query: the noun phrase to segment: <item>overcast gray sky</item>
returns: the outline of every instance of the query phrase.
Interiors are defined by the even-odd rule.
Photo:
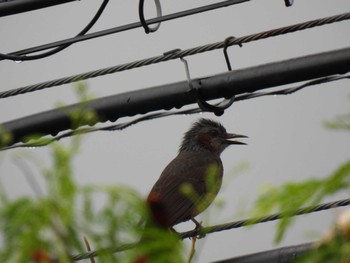
[[[229,131],[249,135],[248,146],[233,146],[225,151],[222,156],[225,169],[224,189],[219,196],[227,202],[224,210],[218,215],[213,216],[210,225],[245,218],[254,201],[266,184],[280,185],[286,182],[324,177],[349,158],[350,137],[348,133],[324,129],[323,122],[349,111],[349,80],[342,81],[311,87],[292,95],[259,98],[236,103],[219,118],[211,114],[169,117],[140,123],[122,131],[93,133],[84,137],[81,152],[75,163],[75,175],[80,184],[123,184],[134,188],[146,195],[167,163],[176,155],[181,138],[192,122],[201,117],[208,117],[219,120]],[[232,35],[237,37],[309,20],[342,13],[350,10],[350,0],[295,0],[293,7],[285,8],[283,0],[250,1],[250,2],[163,23],[156,33],[146,35],[141,28],[75,44],[62,52],[45,59],[20,63],[9,61],[0,61],[1,91],[158,55],[176,48],[185,49],[222,40]],[[94,14],[102,1],[84,0],[27,13],[0,18],[0,53],[6,53],[70,37],[80,31]],[[350,21],[338,23],[283,36],[246,44],[242,47],[229,47],[231,62],[236,69],[350,46]],[[238,229],[209,235],[198,243],[198,262],[206,262],[274,248],[275,223],[266,223],[246,229]],[[183,65],[179,60],[167,62],[86,81],[95,98],[182,80],[186,78]],[[57,102],[69,104],[77,101],[72,85],[65,85],[46,90],[0,100],[0,123],[53,108]],[[12,160],[14,155],[31,153],[48,165],[48,149],[44,148],[12,150],[0,154],[0,179],[12,196],[32,193],[21,172]],[[299,217],[280,246],[302,243],[316,239],[321,234],[326,232],[330,224],[338,215],[335,210]],[[138,21],[138,1],[110,1],[105,12],[92,31],[101,30]],[[227,71],[222,51],[218,50],[188,58],[192,77],[202,77]],[[164,15],[214,2],[210,1],[161,0]],[[146,16],[150,17],[156,15],[152,1],[147,1]],[[248,162],[249,168],[243,172],[233,176],[233,171],[240,165]],[[176,229],[192,228],[191,223]],[[118,121],[126,121],[131,119],[123,118]]]

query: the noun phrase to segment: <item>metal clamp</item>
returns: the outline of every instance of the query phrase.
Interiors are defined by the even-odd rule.
[[[212,112],[217,116],[219,116],[223,115],[224,111],[232,105],[234,101],[234,97],[227,99],[226,98],[221,102],[215,105],[210,104],[207,102],[205,100],[200,94],[198,89],[193,87],[191,79],[190,74],[188,63],[183,57],[180,57],[181,61],[184,63],[185,67],[186,75],[187,79],[190,89],[191,92],[194,92],[196,99],[198,105],[203,111]]]

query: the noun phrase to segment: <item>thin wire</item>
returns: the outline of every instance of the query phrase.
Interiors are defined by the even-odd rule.
[[[0,99],[36,91],[52,87],[96,77],[114,73],[132,69],[153,64],[188,56],[206,52],[222,48],[226,46],[239,45],[246,43],[280,35],[294,32],[341,21],[350,19],[350,12],[329,17],[318,19],[301,23],[288,26],[259,33],[245,36],[239,38],[226,40],[214,43],[176,52],[168,52],[162,55],[115,66],[79,74],[54,80],[40,83],[6,91],[0,92]]]
[[[321,78],[307,82],[299,86],[284,89],[276,91],[266,92],[256,92],[247,94],[243,94],[239,96],[236,97],[235,101],[245,100],[254,98],[258,97],[274,95],[288,95],[296,92],[306,87],[320,84],[324,84],[330,82],[336,81],[344,79],[350,79],[350,74],[345,75],[329,76],[322,78]]]
[[[139,16],[141,24],[144,29],[146,34],[155,32],[159,29],[161,22],[160,22],[156,25],[153,27],[149,27],[144,17],[144,0],[139,0]],[[157,17],[161,17],[162,15],[162,10],[161,5],[159,0],[154,0],[156,8],[157,13]]]
[[[278,220],[283,218],[290,217],[287,213],[277,213],[266,216],[257,218],[252,218],[244,220],[222,224],[206,227],[199,229],[180,233],[180,237],[183,239],[196,236],[200,234],[200,235],[218,232],[242,227],[246,226]],[[326,210],[338,207],[341,207],[350,205],[350,199],[345,199],[337,201],[321,204],[315,206],[311,206],[299,209],[294,212],[291,216],[298,216]]]
[[[92,33],[86,35],[54,42],[47,44],[18,51],[10,53],[10,55],[20,55],[32,53],[42,51],[51,48],[66,44],[71,44],[103,36],[133,29],[137,28],[142,26],[140,22],[135,22],[137,23],[133,23],[117,27]],[[146,20],[146,24],[153,24],[171,20],[183,17],[200,13],[224,7],[226,7],[244,2],[251,1],[249,0],[226,0],[224,1],[187,10],[167,15],[157,18]]]
[[[17,61],[23,61],[34,60],[44,58],[50,56],[59,52],[65,49],[71,45],[72,43],[68,44],[61,45],[49,51],[39,54],[30,56],[24,55],[20,56],[8,54],[4,54],[0,53],[0,58],[5,59]],[[76,37],[85,35],[93,26],[98,20],[103,12],[109,1],[110,0],[104,0],[97,12],[93,18],[83,30],[79,33],[78,33]]]
[[[204,111],[200,108],[193,108],[185,110],[178,111],[174,111],[158,112],[142,116],[131,121],[112,125],[103,127],[92,128],[88,127],[81,128],[73,131],[66,132],[60,135],[53,137],[45,137],[34,142],[20,143],[6,147],[0,148],[0,151],[3,151],[18,148],[23,148],[27,147],[31,148],[36,147],[42,147],[47,145],[53,142],[61,140],[61,139],[73,136],[91,133],[99,131],[110,131],[123,130],[133,125],[137,124],[141,122],[165,117],[177,115],[186,115],[199,113]],[[296,92],[307,87],[315,85],[323,84],[344,79],[350,79],[350,73],[345,75],[327,76],[328,77],[321,78],[307,82],[299,86],[268,92],[256,92],[245,94],[235,96],[235,102],[251,99],[264,96],[279,95],[288,95]],[[216,106],[222,106],[220,101]]]
[[[278,213],[269,215],[257,218],[253,218],[222,224],[205,227],[195,230],[179,233],[179,237],[183,239],[191,237],[195,237],[199,235],[208,234],[217,232],[229,230],[252,225],[273,221],[288,217],[291,217],[308,214],[312,213],[350,205],[350,199],[345,199],[307,207],[296,210],[294,214]],[[72,260],[77,261],[90,258],[95,257],[103,253],[108,252],[114,253],[134,248],[137,244],[137,242],[134,243],[126,244],[113,248],[98,250],[99,251],[88,252],[77,255],[71,257]]]

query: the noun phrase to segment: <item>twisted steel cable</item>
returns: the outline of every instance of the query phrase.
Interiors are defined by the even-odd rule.
[[[280,28],[236,38],[231,38],[218,42],[184,50],[176,50],[176,52],[167,52],[162,55],[148,58],[128,63],[105,68],[58,79],[22,87],[16,89],[0,92],[0,99],[36,91],[52,87],[97,77],[118,72],[167,61],[188,56],[223,48],[228,46],[237,45],[241,45],[244,43],[260,40],[280,35],[325,25],[350,19],[350,12],[332,16],[296,24]]]
[[[283,213],[277,213],[266,216],[258,218],[253,218],[234,222],[211,226],[202,228],[203,229],[189,231],[181,233],[180,236],[182,239],[199,235],[206,234],[223,231],[242,227],[246,226],[278,220],[283,218],[290,217],[289,214]],[[291,216],[298,216],[330,209],[338,207],[346,206],[350,205],[350,199],[345,199],[337,201],[326,203],[299,209],[294,212]]]
[[[179,233],[179,238],[183,239],[200,235],[206,234],[238,228],[256,224],[268,222],[281,219],[281,218],[294,216],[303,215],[326,210],[334,208],[346,206],[350,205],[350,198],[331,202],[325,203],[314,206],[305,207],[297,210],[293,214],[279,213],[273,214],[262,217],[243,220],[228,223],[206,227],[200,229]],[[77,255],[72,256],[71,259],[74,261],[79,261],[85,259],[91,258],[107,252],[115,253],[126,250],[131,249],[137,246],[137,242],[133,243],[126,244],[113,248],[105,249],[89,252],[84,253]]]

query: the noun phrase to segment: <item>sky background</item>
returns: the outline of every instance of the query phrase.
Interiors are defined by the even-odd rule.
[[[324,177],[328,175],[349,158],[350,138],[348,133],[324,128],[324,122],[349,111],[349,80],[343,80],[332,83],[310,87],[289,96],[271,96],[235,103],[219,118],[209,113],[198,115],[175,116],[140,123],[122,131],[94,133],[84,136],[81,151],[74,163],[75,176],[80,184],[122,184],[133,188],[146,196],[164,168],[176,155],[183,134],[198,117],[206,117],[218,120],[231,132],[249,135],[248,146],[232,146],[221,155],[225,169],[224,186],[218,198],[225,200],[225,207],[219,214],[215,213],[204,225],[222,223],[246,218],[253,203],[267,184],[280,185],[287,182]],[[242,36],[305,21],[348,12],[350,8],[350,0],[318,0],[296,1],[292,7],[286,8],[283,0],[253,1],[163,23],[157,32],[146,35],[141,28],[78,43],[55,55],[41,60],[18,63],[11,61],[0,61],[0,90],[2,91],[159,55],[176,48],[185,49],[222,40],[229,36]],[[90,20],[102,1],[84,0],[31,12],[0,18],[0,53],[6,53],[75,36]],[[246,44],[241,48],[235,46],[228,49],[233,68],[237,69],[350,46],[350,20],[317,28]],[[197,244],[198,262],[207,262],[265,250],[277,247],[273,243],[276,223],[267,223],[251,227],[211,234]],[[96,98],[178,81],[186,80],[184,68],[180,59],[166,62],[93,79],[86,81],[90,91]],[[72,85],[64,85],[41,91],[5,99],[0,101],[0,123],[54,108],[57,102],[68,104],[78,102]],[[11,150],[0,153],[0,180],[10,195],[14,197],[33,193],[24,177],[23,173],[13,161],[14,156],[32,154],[44,164],[49,165],[49,148]],[[311,215],[298,217],[280,246],[299,244],[317,239],[325,232],[341,210],[332,210]],[[138,1],[110,1],[104,13],[91,32],[97,31],[138,21]],[[193,78],[217,74],[227,70],[221,49],[187,58]],[[212,3],[216,1],[161,0],[164,15]],[[153,2],[146,1],[146,19],[156,15]],[[192,224],[185,224],[176,229],[181,230],[192,228]],[[248,164],[248,168],[237,174],[237,168]],[[118,122],[128,121],[133,118],[121,118]],[[329,200],[347,197],[341,194]],[[33,165],[33,172],[38,174]]]

